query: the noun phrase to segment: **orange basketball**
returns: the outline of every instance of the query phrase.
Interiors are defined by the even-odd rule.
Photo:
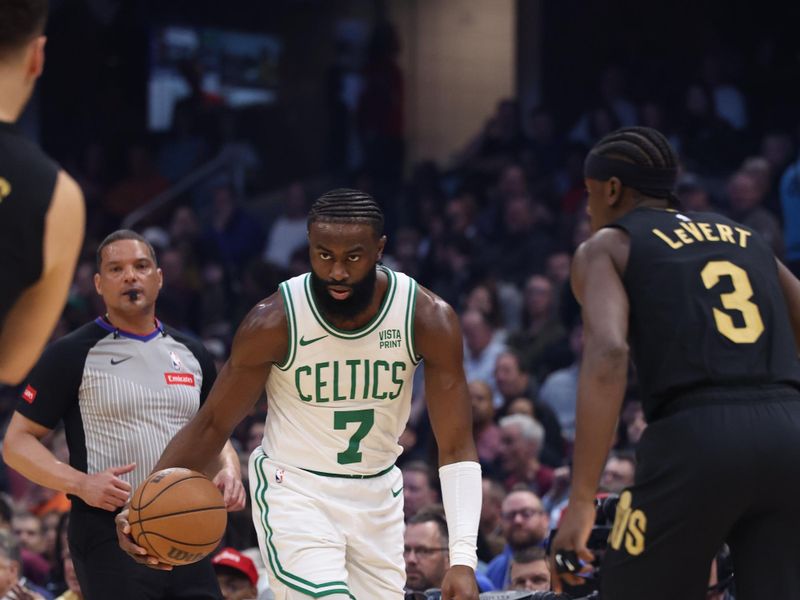
[[[135,543],[147,549],[149,553],[166,563],[174,565],[183,565],[199,561],[217,547],[224,533],[227,522],[227,515],[222,495],[213,483],[203,474],[184,468],[170,468],[153,473],[135,491],[130,504],[128,519],[131,529],[130,533]]]

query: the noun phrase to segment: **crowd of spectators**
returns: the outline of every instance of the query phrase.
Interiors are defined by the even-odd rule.
[[[82,185],[90,211],[86,245],[56,338],[95,317],[102,306],[93,286],[94,250],[99,240],[119,225],[121,218],[220,152],[238,152],[246,162],[247,183],[243,188],[224,178],[213,179],[179,197],[176,204],[152,214],[139,228],[156,249],[165,276],[156,311],[163,321],[202,339],[221,367],[238,323],[252,304],[275,291],[281,280],[308,270],[305,215],[312,199],[326,188],[345,185],[373,192],[388,214],[386,264],[412,276],[448,301],[459,312],[464,334],[464,364],[473,405],[474,433],[484,474],[484,502],[478,543],[484,589],[548,589],[549,583],[542,547],[566,503],[582,342],[580,312],[569,288],[569,264],[576,247],[591,234],[584,207],[583,158],[593,142],[621,125],[653,125],[669,136],[683,160],[676,194],[686,210],[721,211],[761,233],[796,273],[800,272],[800,169],[797,121],[766,129],[755,128],[750,106],[765,106],[725,76],[725,64],[706,64],[703,79],[684,82],[683,104],[666,106],[638,92],[621,65],[607,68],[585,111],[574,123],[563,124],[555,106],[522,107],[513,99],[505,99],[449,165],[419,162],[404,181],[396,182],[402,145],[370,153],[372,163],[350,173],[334,173],[323,181],[295,181],[278,192],[278,210],[264,219],[247,202],[262,166],[257,155],[236,137],[236,114],[224,110],[209,116],[197,106],[178,115],[170,137],[129,144],[125,172],[117,176],[106,167],[103,144],[93,143],[64,164]],[[0,561],[20,560],[23,575],[52,595],[79,599],[62,536],[68,500],[62,495],[34,486],[7,469],[1,479],[0,528],[11,532],[19,548],[0,531]],[[401,438],[407,532],[405,553],[410,589],[437,587],[447,565],[446,523],[440,515],[434,440],[427,420],[422,386],[416,385],[409,425]],[[632,482],[635,448],[646,426],[632,376],[614,447],[601,481],[601,491],[616,493]],[[242,573],[241,588],[264,587],[250,516],[232,514],[223,558],[218,561],[227,577]],[[243,460],[261,440],[266,397],[236,431],[234,442]],[[2,417],[7,421],[19,391],[0,389]],[[56,454],[67,460],[63,434],[57,430],[47,442]],[[381,165],[380,155],[394,162]]]

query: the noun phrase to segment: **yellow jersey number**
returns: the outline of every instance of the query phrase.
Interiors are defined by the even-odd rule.
[[[711,289],[715,287],[723,276],[729,276],[733,285],[733,292],[719,294],[724,309],[737,311],[742,315],[744,326],[736,326],[731,316],[719,308],[713,308],[713,314],[718,331],[724,336],[736,344],[753,343],[758,340],[764,330],[764,324],[757,305],[751,301],[753,291],[747,272],[740,267],[728,261],[721,260],[708,262],[700,273],[706,289]]]

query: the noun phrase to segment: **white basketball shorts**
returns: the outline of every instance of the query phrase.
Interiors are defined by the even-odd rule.
[[[368,478],[358,478],[323,476],[273,461],[258,447],[250,457],[249,472],[253,518],[261,552],[270,576],[270,586],[277,600],[299,600],[311,597],[329,600],[402,600],[404,596],[405,572],[403,553],[403,482],[400,470],[396,466],[384,474]]]

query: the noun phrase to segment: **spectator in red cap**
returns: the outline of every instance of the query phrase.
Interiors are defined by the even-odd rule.
[[[257,588],[258,574],[254,562],[249,558],[233,548],[226,547],[213,557],[212,561],[223,596],[225,600],[255,600],[258,594]]]

